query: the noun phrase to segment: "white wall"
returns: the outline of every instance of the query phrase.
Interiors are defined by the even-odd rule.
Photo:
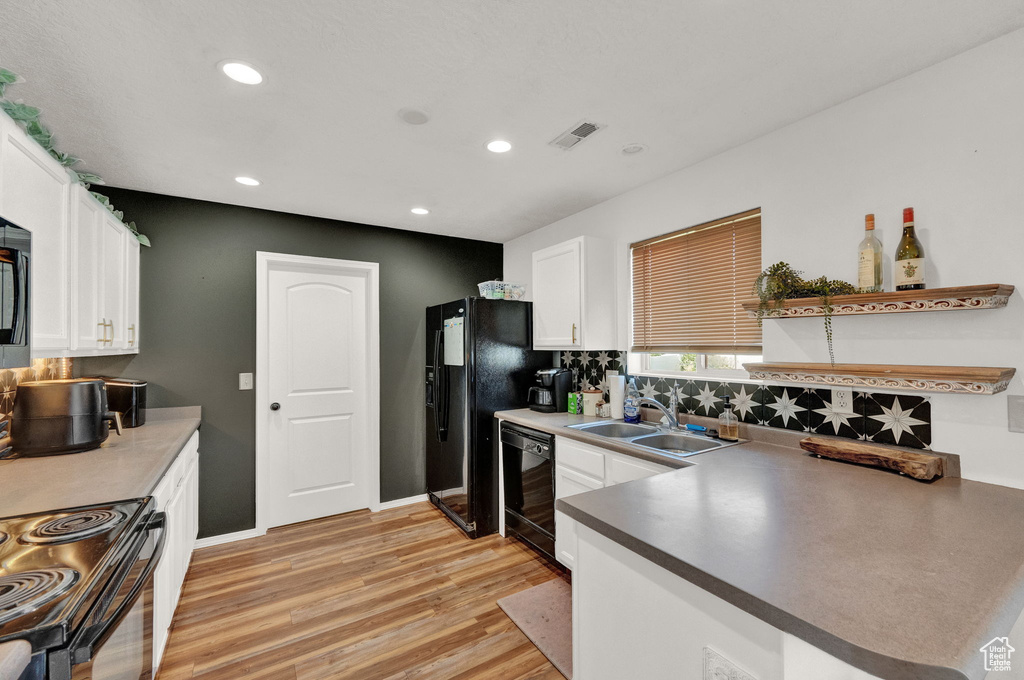
[[[862,237],[863,214],[874,211],[886,255],[892,257],[899,235],[903,206],[915,206],[919,234],[927,251],[929,287],[1006,282],[1018,287],[1007,308],[999,310],[846,317],[834,319],[836,358],[838,362],[1009,366],[1024,370],[1024,265],[1024,77],[1024,33],[1023,29],[511,241],[504,246],[505,280],[529,282],[531,251],[583,234],[602,235],[617,242],[619,349],[628,347],[626,320],[629,304],[627,246],[630,242],[760,206],[763,211],[763,264],[784,260],[810,275],[856,280],[856,247]],[[965,478],[1024,488],[1024,434],[1007,432],[1007,394],[1024,394],[1020,373],[1007,392],[996,396],[933,395],[933,449],[961,453]],[[765,358],[774,361],[828,361],[821,318],[765,322]],[[887,289],[892,289],[891,264],[885,272]]]

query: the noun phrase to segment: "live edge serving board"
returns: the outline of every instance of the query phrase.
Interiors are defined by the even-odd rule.
[[[830,300],[833,316],[872,314],[980,309],[993,309],[1005,307],[1014,290],[1014,286],[1002,284],[981,285],[834,296]],[[824,308],[819,298],[785,299],[779,308],[766,311],[764,318],[790,318],[824,316]],[[754,317],[759,307],[759,299],[750,299],[742,302],[741,307]]]
[[[844,387],[865,387],[879,389],[893,389],[926,392],[988,395],[1004,391],[1015,374],[1015,368],[996,367],[920,366],[865,364],[793,363],[780,362],[776,363],[750,363],[743,365],[753,379],[786,382],[815,384]]]

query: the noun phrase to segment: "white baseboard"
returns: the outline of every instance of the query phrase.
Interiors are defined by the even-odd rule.
[[[380,503],[378,507],[374,510],[377,511],[386,510],[405,506],[421,502],[425,502],[429,500],[427,494],[420,494],[422,495],[413,496]]]
[[[256,528],[246,530],[199,539],[196,542],[196,549],[199,549],[257,537],[262,535]]]

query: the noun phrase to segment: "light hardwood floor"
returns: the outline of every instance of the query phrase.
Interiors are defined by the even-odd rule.
[[[495,604],[500,598],[558,577],[558,573],[523,545],[496,535],[471,541],[427,502],[373,514],[361,511],[272,530],[262,537],[196,551],[182,594],[158,680],[257,678],[279,680],[349,679],[368,680],[467,680],[471,678],[503,680],[564,680],[558,672]]]

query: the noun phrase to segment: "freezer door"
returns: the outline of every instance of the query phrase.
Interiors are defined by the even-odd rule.
[[[464,300],[428,309],[428,377],[432,375],[430,392],[434,406],[427,406],[427,472],[428,492],[435,503],[467,531],[473,531],[473,519],[470,501],[468,378],[469,374],[466,350],[467,306]]]

